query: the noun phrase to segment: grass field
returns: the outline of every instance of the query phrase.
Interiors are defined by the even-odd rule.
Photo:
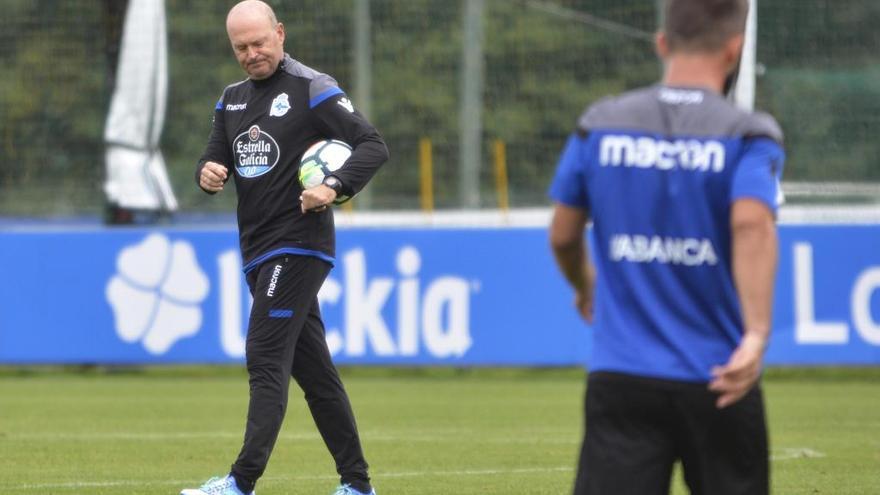
[[[56,369],[0,370],[0,494],[176,494],[181,488],[225,472],[240,447],[247,392],[245,374],[228,368],[188,368],[114,372],[100,371],[60,372]],[[379,495],[414,494],[569,494],[581,431],[582,372],[571,370],[521,371],[404,370],[360,369],[344,371]],[[774,494],[880,494],[880,370],[835,371],[771,371],[765,381],[771,437]],[[336,481],[333,465],[294,384],[287,419],[268,470],[256,492],[260,494],[329,494]],[[677,480],[674,494],[687,493]]]

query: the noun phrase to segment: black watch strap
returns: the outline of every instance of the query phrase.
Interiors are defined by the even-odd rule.
[[[333,175],[329,175],[324,178],[322,183],[328,187],[332,189],[339,195],[342,193],[343,185],[339,178]]]

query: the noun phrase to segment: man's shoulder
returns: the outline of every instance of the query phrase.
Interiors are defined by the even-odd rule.
[[[741,108],[730,98],[715,93],[707,92],[706,101],[699,113],[692,120],[696,129],[687,129],[692,133],[698,135],[697,129],[703,129],[706,134],[737,139],[744,138],[765,137],[782,144],[783,140],[783,133],[777,121],[770,114],[760,111],[752,111]]]
[[[577,123],[579,129],[587,132],[600,128],[628,128],[639,121],[647,106],[654,98],[655,87],[644,87],[612,96],[606,96],[588,106],[580,116]]]
[[[737,139],[762,137],[771,139],[782,145],[784,137],[782,130],[777,121],[770,114],[760,111],[751,111],[740,108],[733,100],[713,93],[711,98],[707,103],[706,107],[699,117],[694,119],[695,127],[703,129],[706,134]],[[687,129],[696,134],[695,129]]]
[[[765,137],[783,143],[782,129],[773,117],[763,112],[751,112],[738,108],[734,103],[720,95],[706,90],[675,88],[655,85],[627,92],[616,96],[603,98],[587,108],[578,119],[578,128],[585,133],[600,129],[607,130],[613,129],[640,130],[670,135],[728,137],[734,138]]]
[[[324,78],[329,76],[285,54],[285,55],[281,62],[280,70],[286,74],[293,77],[305,79],[310,81]]]
[[[229,97],[234,95],[239,92],[244,90],[249,79],[245,79],[228,85],[224,88],[219,101],[218,106],[228,100]]]
[[[773,116],[764,112],[757,111],[750,113],[744,112],[745,114],[739,123],[739,127],[736,134],[746,137],[764,137],[769,138],[781,145],[784,141],[784,134],[781,127]]]
[[[310,106],[315,106],[315,101],[330,95],[341,93],[337,81],[331,76],[316,70],[292,58],[286,54],[282,62],[281,70],[290,77],[307,80],[309,88],[309,96],[310,100],[313,104]]]

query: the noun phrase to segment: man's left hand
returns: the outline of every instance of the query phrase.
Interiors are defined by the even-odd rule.
[[[712,369],[713,378],[709,385],[710,390],[719,394],[715,405],[720,409],[733,404],[741,399],[755,384],[759,380],[766,343],[765,337],[747,333],[731,356],[728,362],[723,366],[717,366]]]
[[[336,198],[337,194],[333,189],[325,185],[321,184],[320,185],[304,190],[300,196],[302,213],[324,211]]]

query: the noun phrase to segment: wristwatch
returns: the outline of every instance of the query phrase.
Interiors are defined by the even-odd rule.
[[[327,175],[322,182],[322,184],[334,190],[338,196],[342,194],[343,185],[341,181],[337,177],[332,175]]]

